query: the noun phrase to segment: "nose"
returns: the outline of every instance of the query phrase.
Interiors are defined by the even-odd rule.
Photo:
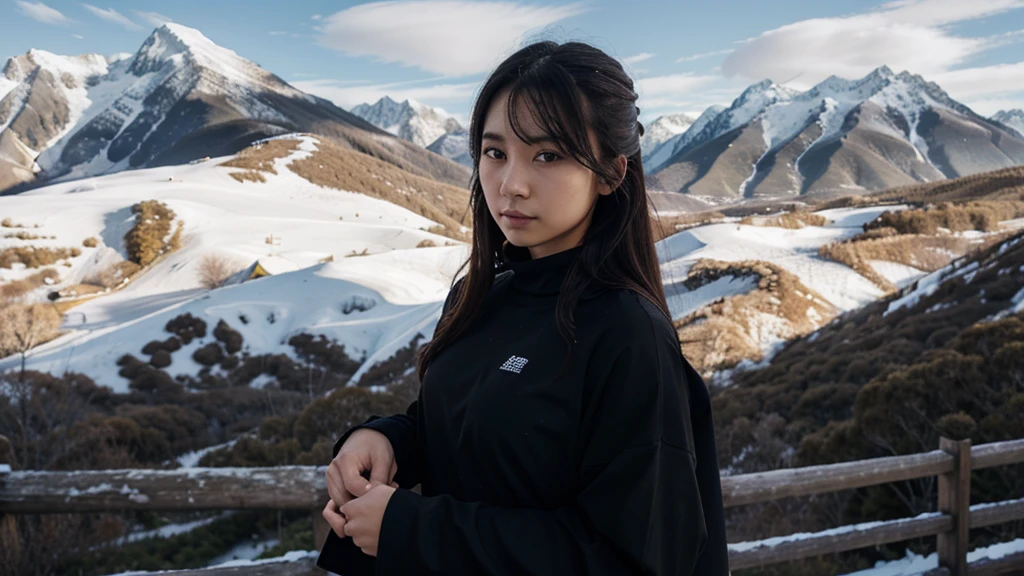
[[[507,198],[515,197],[528,198],[530,194],[529,189],[529,177],[526,169],[517,166],[516,162],[509,160],[506,164],[506,168],[503,175],[502,184],[499,190],[500,195]]]

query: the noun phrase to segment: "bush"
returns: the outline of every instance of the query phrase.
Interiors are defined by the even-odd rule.
[[[196,318],[189,313],[185,313],[176,317],[169,321],[165,327],[166,331],[176,335],[185,344],[189,344],[193,338],[204,338],[206,335],[207,326],[205,321],[200,318]]]
[[[153,262],[157,257],[171,249],[170,235],[172,222],[177,215],[165,204],[155,200],[150,200],[138,203],[132,206],[132,212],[135,216],[135,223],[133,227],[124,237],[126,246],[130,259],[141,266],[145,266]]]
[[[94,237],[89,237],[84,239],[82,243],[84,247],[90,248],[94,248],[98,246],[98,239]]]
[[[27,268],[36,268],[53,264],[65,259],[79,256],[82,252],[77,248],[55,248],[43,247],[24,246],[20,247],[11,247],[0,251],[0,268],[11,269],[15,263],[21,263]]]
[[[171,354],[166,350],[162,349],[158,349],[151,355],[150,364],[156,368],[165,368],[171,364],[172,360]]]
[[[210,367],[221,362],[224,358],[224,352],[219,343],[213,342],[199,348],[193,353],[192,359],[201,365]]]
[[[215,328],[213,333],[216,340],[223,343],[225,349],[228,354],[235,354],[241,350],[243,343],[243,337],[239,332],[233,329],[221,318]]]
[[[114,288],[124,283],[129,278],[138,272],[141,266],[129,260],[125,260],[117,263],[112,264],[100,270],[94,271],[83,279],[83,283],[108,288]]]
[[[207,289],[215,289],[221,287],[234,272],[236,267],[231,265],[226,257],[221,255],[207,254],[200,260],[198,273],[201,286]]]
[[[419,242],[416,246],[416,248],[432,247],[436,247],[436,243],[430,239],[424,239]]]

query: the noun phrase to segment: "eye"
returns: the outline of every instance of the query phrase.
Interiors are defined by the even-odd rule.
[[[549,159],[543,161],[549,163],[553,162],[561,158],[561,156],[554,152],[541,152],[537,157],[548,157]]]
[[[503,159],[504,155],[501,151],[495,148],[491,147],[484,150],[484,155],[497,160]],[[496,157],[489,152],[493,152],[500,156]]]

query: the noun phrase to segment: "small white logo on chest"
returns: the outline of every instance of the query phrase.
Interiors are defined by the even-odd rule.
[[[508,371],[516,373],[520,373],[527,363],[529,359],[513,355],[506,361],[504,363],[500,368],[502,370]]]

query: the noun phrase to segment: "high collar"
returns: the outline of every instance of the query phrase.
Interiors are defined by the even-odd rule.
[[[577,257],[582,251],[582,246],[577,246],[551,255],[536,259],[532,259],[528,249],[515,246],[505,241],[502,247],[503,260],[505,268],[513,271],[512,286],[520,292],[537,295],[555,295],[559,293],[563,281],[569,269]]]

